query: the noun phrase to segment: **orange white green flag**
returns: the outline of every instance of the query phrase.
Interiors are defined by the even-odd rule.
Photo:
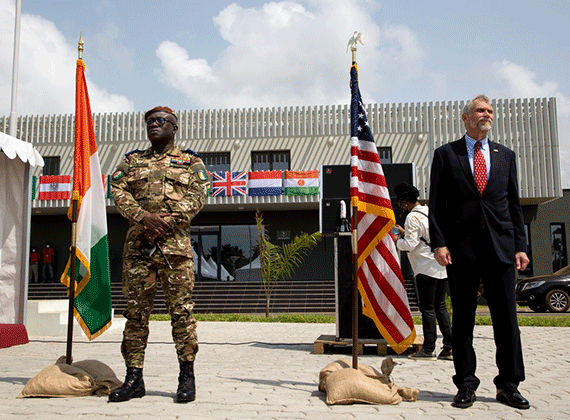
[[[285,171],[284,176],[284,194],[288,196],[301,195],[319,195],[319,185],[318,170],[311,170],[309,171]]]
[[[78,199],[77,239],[76,255],[71,255],[60,281],[69,287],[70,281],[71,258],[76,257],[74,314],[86,335],[91,340],[102,334],[112,323],[112,307],[107,223],[106,218],[105,196],[96,142],[93,122],[85,76],[85,64],[80,58],[77,62],[76,79],[76,104],[73,197]]]

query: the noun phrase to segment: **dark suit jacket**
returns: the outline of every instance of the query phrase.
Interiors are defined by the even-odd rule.
[[[448,247],[453,261],[460,259],[474,262],[478,251],[474,246],[473,235],[481,230],[482,223],[489,233],[498,259],[503,263],[514,264],[516,252],[526,252],[526,240],[523,217],[519,199],[515,153],[502,145],[489,141],[490,159],[490,172],[487,185],[482,195],[478,191],[469,162],[465,138],[447,144],[435,149],[431,170],[429,204],[429,215],[431,244],[433,249],[444,246]]]

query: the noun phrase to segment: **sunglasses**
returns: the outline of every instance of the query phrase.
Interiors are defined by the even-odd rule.
[[[158,117],[156,118],[150,118],[145,121],[146,125],[149,126],[150,126],[155,123],[159,126],[163,126],[166,122],[172,123],[170,124],[174,125],[176,124],[167,119],[162,117]]]

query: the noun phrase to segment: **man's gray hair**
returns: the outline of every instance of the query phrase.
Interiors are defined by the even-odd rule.
[[[486,95],[480,94],[475,97],[467,102],[464,107],[463,110],[463,114],[470,114],[474,102],[479,100],[487,103],[490,104],[490,100],[489,99]]]

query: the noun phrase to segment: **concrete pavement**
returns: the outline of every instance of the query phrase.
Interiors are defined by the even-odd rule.
[[[144,398],[122,403],[107,403],[106,397],[16,399],[26,382],[66,352],[65,338],[31,336],[29,344],[0,349],[0,420],[40,419],[44,420],[137,419],[220,419],[399,419],[570,419],[570,363],[569,358],[570,328],[521,327],[527,378],[520,386],[521,393],[532,403],[529,410],[514,409],[496,402],[492,380],[496,373],[492,327],[475,326],[475,342],[478,359],[478,373],[481,383],[474,406],[464,410],[451,407],[450,403],[456,391],[451,379],[453,372],[452,361],[415,361],[403,356],[393,356],[399,365],[394,368],[393,378],[396,385],[419,388],[420,392],[418,402],[404,402],[396,406],[351,405],[347,406],[327,406],[324,395],[318,391],[318,373],[328,363],[341,358],[350,358],[350,347],[328,349],[324,355],[314,355],[313,342],[322,334],[335,334],[335,324],[281,324],[200,322],[198,332],[201,345],[196,364],[197,386],[197,401],[184,405],[174,404],[173,399],[177,384],[178,367],[170,333],[170,323],[153,321],[144,372],[147,394]],[[75,360],[96,359],[108,364],[122,381],[124,377],[124,367],[120,351],[121,329],[116,327],[92,342],[82,339],[74,340],[73,355]],[[384,357],[374,355],[374,349],[359,357],[359,362],[379,368]]]

